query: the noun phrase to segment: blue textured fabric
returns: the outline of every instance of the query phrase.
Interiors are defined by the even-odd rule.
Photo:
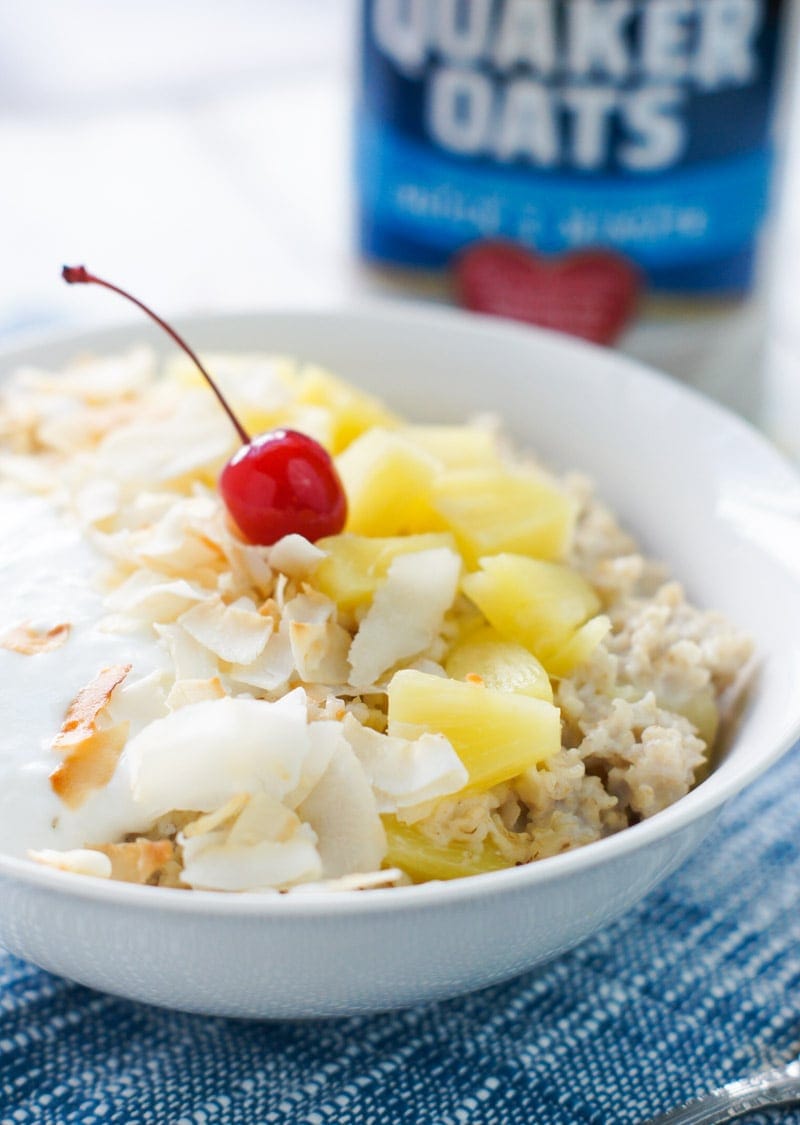
[[[800,746],[727,809],[711,839],[679,872],[651,894],[632,915],[544,968],[479,994],[394,1014],[317,1023],[248,1023],[175,1014],[114,999],[74,986],[0,953],[0,1120],[3,1125],[266,1125],[284,1122],[335,1125],[633,1125],[695,1094],[800,1054]],[[750,1115],[749,1123],[800,1125],[800,1109]]]

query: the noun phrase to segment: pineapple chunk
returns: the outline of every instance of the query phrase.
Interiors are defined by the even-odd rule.
[[[576,514],[576,503],[542,474],[532,469],[511,471],[499,466],[484,466],[476,468],[455,470],[442,473],[433,485],[432,504],[448,528],[453,531],[468,565],[474,566],[480,556],[509,552],[556,560],[564,555],[572,536]]]
[[[587,582],[577,573],[562,565],[512,554],[502,554],[481,560],[482,571],[465,576],[462,582],[462,589],[503,637],[523,645],[539,659],[551,675],[566,675],[592,652],[607,630],[607,624],[595,625],[580,633],[581,641],[575,640],[581,629],[600,608],[599,599]]]
[[[589,619],[586,623],[578,628],[566,643],[559,648],[555,648],[547,655],[547,664],[550,674],[557,677],[566,677],[577,667],[586,661],[611,630],[611,622],[604,614]]]
[[[391,536],[430,531],[445,530],[443,522],[432,510],[430,503],[432,483],[439,466],[433,457],[417,449],[395,433],[376,428],[361,435],[338,457],[336,463],[348,500],[347,531],[368,536]]]
[[[485,841],[480,850],[475,850],[460,843],[439,844],[428,839],[418,828],[402,824],[393,816],[384,816],[383,821],[387,839],[388,851],[384,862],[386,866],[399,867],[415,881],[444,880],[468,876],[506,868],[512,865],[498,851],[491,841]]]
[[[433,456],[447,469],[460,469],[487,466],[497,466],[496,438],[490,429],[477,426],[435,425],[404,426],[398,433],[417,448]]]
[[[718,733],[720,717],[713,688],[709,687],[690,693],[686,692],[682,693],[663,691],[657,691],[657,702],[659,707],[682,715],[689,720],[695,728],[699,736],[709,748],[713,747]]]
[[[426,733],[441,733],[448,739],[468,771],[470,792],[485,790],[549,759],[560,747],[560,715],[557,708],[542,700],[528,696],[495,691],[477,683],[461,682],[413,670],[403,670],[394,675],[388,687],[388,732],[392,736],[415,739]]]
[[[329,411],[319,406],[290,403],[285,407],[273,412],[268,412],[259,406],[243,408],[239,416],[250,434],[260,434],[272,429],[282,428],[295,430],[305,434],[317,441],[328,451],[332,452],[332,417]]]
[[[393,428],[399,425],[399,420],[386,409],[378,399],[349,385],[321,368],[310,365],[301,370],[297,386],[297,401],[302,404],[325,407],[329,410],[331,430],[330,451],[336,455],[341,452],[363,433],[374,427]]]
[[[711,685],[696,691],[682,691],[661,687],[656,692],[656,702],[659,708],[685,717],[694,727],[698,737],[705,743],[708,750],[712,750],[719,732],[720,716],[714,691]],[[627,685],[616,685],[613,695],[634,703],[643,697],[643,690],[632,683]],[[695,770],[695,784],[705,776],[709,760],[707,755],[706,764]]]
[[[457,643],[451,650],[445,664],[445,669],[449,677],[458,680],[464,680],[471,676],[478,676],[487,688],[526,695],[552,702],[553,694],[548,674],[538,660],[525,648],[516,642],[504,640],[491,626],[484,626]]]
[[[399,537],[375,538],[345,534],[333,536],[319,540],[316,545],[327,554],[315,570],[312,581],[316,588],[336,603],[342,610],[349,611],[370,601],[379,585],[386,576],[393,560],[398,556],[443,547],[457,551],[453,536],[448,533],[433,533]]]

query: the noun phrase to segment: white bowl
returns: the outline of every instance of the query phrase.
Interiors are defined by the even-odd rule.
[[[208,1014],[260,1017],[328,1016],[399,1007],[489,985],[563,952],[628,909],[692,853],[711,827],[723,804],[788,749],[800,732],[800,586],[800,479],[754,431],[707,400],[616,355],[557,335],[461,314],[402,306],[323,314],[299,313],[196,318],[181,325],[198,349],[280,351],[322,362],[417,419],[458,420],[487,408],[502,415],[513,433],[557,467],[585,470],[650,553],[664,558],[698,604],[720,609],[755,638],[761,665],[759,680],[724,759],[708,780],[664,812],[609,839],[528,866],[447,883],[354,894],[267,896],[160,890],[63,875],[22,860],[0,856],[0,939],[11,952],[86,985],[135,999]],[[0,372],[24,363],[58,364],[79,351],[109,352],[146,339],[161,351],[170,346],[143,324],[20,348],[0,357]]]

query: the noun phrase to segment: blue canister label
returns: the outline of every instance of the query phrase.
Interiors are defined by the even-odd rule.
[[[775,92],[779,33],[790,0],[364,0],[362,7],[362,69],[357,145],[361,245],[366,256],[405,265],[442,268],[464,246],[483,239],[511,239],[549,254],[596,246],[610,247],[638,263],[655,289],[729,294],[746,290],[752,278],[755,239],[766,211],[771,165],[771,114]]]

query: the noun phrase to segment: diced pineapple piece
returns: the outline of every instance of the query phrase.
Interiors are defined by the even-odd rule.
[[[332,452],[333,436],[333,421],[331,413],[323,407],[294,403],[290,403],[285,407],[270,413],[259,407],[244,408],[239,415],[248,432],[255,435],[274,429],[280,428],[296,430],[309,436],[321,444],[328,452]]]
[[[713,749],[719,730],[720,716],[714,691],[711,685],[693,692],[670,690],[659,687],[656,693],[656,703],[659,708],[685,717],[694,727],[699,738],[703,740],[709,749]],[[622,698],[629,702],[635,702],[643,698],[643,689],[633,684],[615,685],[612,695]],[[695,783],[705,774],[705,766],[695,772]]]
[[[572,536],[576,514],[576,503],[542,474],[534,470],[508,470],[502,467],[483,466],[478,468],[453,470],[439,474],[433,485],[432,503],[447,527],[453,531],[468,565],[474,566],[480,556],[508,551],[552,560],[563,557]]]
[[[452,648],[464,641],[474,633],[486,625],[486,619],[479,609],[462,593],[457,599],[451,612],[447,617],[447,633]]]
[[[446,530],[442,520],[434,513],[430,503],[432,483],[438,469],[436,460],[397,435],[384,429],[372,429],[361,435],[335,460],[348,500],[347,531],[368,536],[390,536],[441,530]]]
[[[388,687],[388,734],[415,740],[426,732],[445,734],[466,768],[469,775],[468,791],[483,791],[549,759],[560,747],[560,713],[552,704],[533,697],[496,691],[477,683],[461,682],[412,670],[403,670],[394,675]]]
[[[486,687],[496,690],[528,695],[551,702],[553,698],[552,689],[548,675],[541,663],[523,646],[515,642],[506,640],[491,626],[485,626],[468,635],[451,649],[445,664],[445,669],[449,677],[463,681],[469,676],[478,675]]]
[[[719,729],[719,713],[713,689],[709,687],[692,693],[666,693],[662,691],[657,691],[657,700],[659,707],[683,715],[693,724],[699,736],[709,748],[713,747]]]
[[[317,567],[311,580],[314,586],[337,604],[341,609],[349,611],[371,600],[377,587],[385,577],[392,562],[398,555],[418,552],[441,547],[457,550],[453,536],[447,532],[384,538],[372,538],[347,534],[333,536],[317,541],[317,547],[328,553]]]
[[[567,675],[600,641],[608,626],[595,626],[583,632],[572,648],[567,647],[581,628],[600,608],[599,599],[587,582],[577,573],[562,565],[512,554],[501,554],[480,560],[481,571],[466,576],[462,581],[462,589],[504,638],[521,643],[540,660],[550,674]],[[551,664],[558,666],[557,674]]]
[[[547,666],[551,675],[559,677],[566,677],[576,668],[587,660],[611,630],[611,622],[604,614],[589,619],[585,624],[578,628],[566,643],[559,648],[555,648],[547,654]]]
[[[399,420],[376,398],[348,384],[319,367],[310,365],[303,368],[300,374],[297,387],[297,399],[299,403],[325,407],[331,412],[331,453],[338,454],[363,433],[374,427],[393,428],[399,425]]]
[[[414,881],[444,880],[468,876],[506,868],[512,865],[498,851],[491,841],[485,841],[479,850],[470,848],[460,843],[438,844],[428,839],[418,828],[402,824],[393,816],[384,816],[383,820],[388,848],[385,865],[402,868]]]
[[[411,444],[436,458],[445,469],[460,469],[487,466],[497,466],[498,461],[494,433],[489,429],[478,426],[415,425],[402,427],[398,432]]]

